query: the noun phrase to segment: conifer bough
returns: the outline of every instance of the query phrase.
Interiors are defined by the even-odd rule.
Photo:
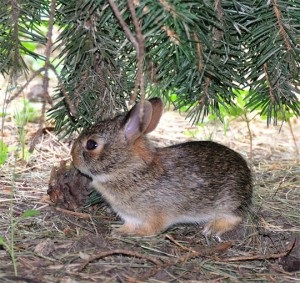
[[[170,93],[174,94],[172,101],[177,109],[187,108],[191,120],[195,123],[202,120],[210,111],[222,118],[221,107],[233,106],[239,89],[249,89],[246,106],[250,110],[257,110],[268,117],[267,121],[276,123],[278,118],[286,119],[288,113],[299,116],[300,112],[299,96],[300,56],[300,0],[245,1],[225,1],[141,0],[137,1],[105,0],[2,0],[6,3],[0,6],[0,71],[7,76],[15,76],[27,67],[22,57],[26,55],[46,61],[42,74],[47,77],[47,69],[56,69],[59,81],[50,116],[56,120],[56,129],[63,135],[67,135],[79,129],[88,127],[96,121],[111,117],[117,112],[127,109],[127,103],[134,89],[138,100],[144,90],[147,96],[159,96],[169,100]],[[49,38],[40,31],[40,25],[52,19],[59,30],[59,36],[51,50],[56,52],[44,57],[26,48],[24,41],[37,42],[49,47]],[[142,35],[143,43],[142,49],[138,50],[128,33],[136,39]],[[54,65],[48,57],[57,54],[58,64]],[[115,12],[113,8],[117,8],[120,17]],[[138,55],[142,51],[142,61]]]

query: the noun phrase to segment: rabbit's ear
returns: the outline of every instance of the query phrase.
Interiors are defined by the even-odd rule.
[[[144,103],[140,102],[135,105],[126,116],[125,132],[125,136],[126,138],[129,142],[133,142],[144,133],[151,123],[152,117],[152,104],[148,101],[144,101]],[[141,107],[143,107],[143,115],[142,120],[140,116],[141,111]]]
[[[161,117],[163,113],[163,103],[161,99],[157,97],[149,99],[149,101],[152,105],[152,117],[150,122],[148,126],[144,132],[146,134],[154,130],[158,124]]]

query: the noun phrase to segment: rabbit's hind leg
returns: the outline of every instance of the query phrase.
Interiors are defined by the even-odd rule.
[[[220,236],[226,232],[230,231],[231,230],[236,227],[240,222],[241,224],[242,219],[240,216],[233,214],[224,214],[217,217],[210,221],[204,226],[203,233],[206,236],[215,236],[220,242]]]

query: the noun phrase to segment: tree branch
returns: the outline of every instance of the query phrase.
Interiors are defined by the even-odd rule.
[[[263,65],[263,69],[266,77],[266,81],[268,85],[269,89],[269,94],[270,100],[272,104],[275,104],[275,97],[274,97],[272,84],[270,80],[270,78],[268,72],[267,63],[264,63]]]
[[[279,31],[283,39],[286,46],[287,50],[291,50],[292,48],[290,43],[288,39],[288,36],[283,26],[283,24],[281,18],[281,13],[278,7],[277,0],[274,0],[273,2],[273,6],[274,12],[276,16],[277,22],[279,27]]]
[[[48,91],[49,87],[49,77],[48,72],[51,66],[50,59],[52,48],[53,43],[52,42],[52,35],[56,5],[56,0],[52,0],[51,2],[49,20],[49,24],[47,33],[46,38],[47,38],[47,42],[45,50],[45,62],[44,67],[45,68],[40,69],[40,73],[43,69],[44,73],[43,80],[43,96],[44,98],[42,104],[42,109],[39,121],[39,128],[31,142],[29,151],[31,152],[33,151],[40,136],[42,135],[46,109],[46,102],[48,102],[51,106],[52,104],[52,100],[50,96]]]
[[[143,73],[144,55],[144,48],[145,50],[144,43],[144,39],[135,11],[135,9],[131,0],[127,0],[127,3],[132,17],[133,23],[135,27],[137,43],[136,49],[137,55],[138,65],[137,72],[137,76],[133,93],[130,99],[130,103],[134,102],[137,95],[138,86],[140,89],[142,101],[144,101],[145,96],[144,83]]]
[[[116,17],[120,23],[126,35],[131,42],[137,50],[138,47],[138,44],[136,39],[132,33],[122,17],[121,13],[115,3],[114,0],[108,0],[109,3]]]
[[[127,4],[132,18],[133,23],[135,28],[136,36],[133,35],[128,26],[123,19],[119,10],[114,1],[115,0],[108,0],[110,5],[121,25],[125,33],[135,48],[136,50],[138,64],[137,69],[137,73],[134,90],[130,98],[129,104],[131,104],[135,101],[137,94],[139,88],[140,88],[141,96],[143,102],[145,97],[144,80],[143,75],[144,53],[145,48],[144,43],[144,39],[140,25],[137,18],[134,6],[132,0],[127,0]]]
[[[203,69],[203,60],[202,51],[201,51],[202,49],[199,38],[198,37],[196,32],[194,32],[194,40],[196,44],[196,51],[199,63],[198,64],[198,72],[201,72]]]

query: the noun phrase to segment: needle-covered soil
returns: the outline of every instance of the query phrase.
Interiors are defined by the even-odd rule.
[[[241,119],[231,121],[226,132],[220,122],[211,122],[199,128],[190,126],[184,117],[174,112],[169,111],[165,113],[159,126],[151,136],[152,140],[162,146],[195,139],[211,139],[229,146],[242,154],[248,161],[252,168],[254,179],[254,191],[252,213],[238,228],[223,237],[223,242],[205,238],[201,233],[203,227],[196,225],[175,227],[158,236],[145,238],[129,237],[115,237],[111,235],[111,229],[122,223],[104,203],[88,208],[75,208],[76,212],[60,207],[56,207],[51,203],[47,194],[51,169],[62,161],[70,162],[70,150],[72,139],[59,141],[54,132],[46,130],[37,144],[35,150],[26,161],[22,161],[19,154],[21,146],[16,125],[13,118],[13,112],[4,119],[3,139],[10,149],[6,163],[0,167],[0,236],[4,244],[0,249],[0,282],[7,282],[176,282],[295,282],[300,279],[300,165],[299,161],[300,135],[300,120],[291,119],[292,132],[288,124],[267,127],[266,122],[255,118],[250,124],[252,136],[252,152],[250,156],[250,141],[246,123]],[[36,124],[29,122],[26,126],[26,141],[25,148],[27,148],[37,128]],[[31,217],[22,217],[22,213],[29,210],[39,211],[39,215]],[[10,250],[13,249],[16,266],[15,272]]]

